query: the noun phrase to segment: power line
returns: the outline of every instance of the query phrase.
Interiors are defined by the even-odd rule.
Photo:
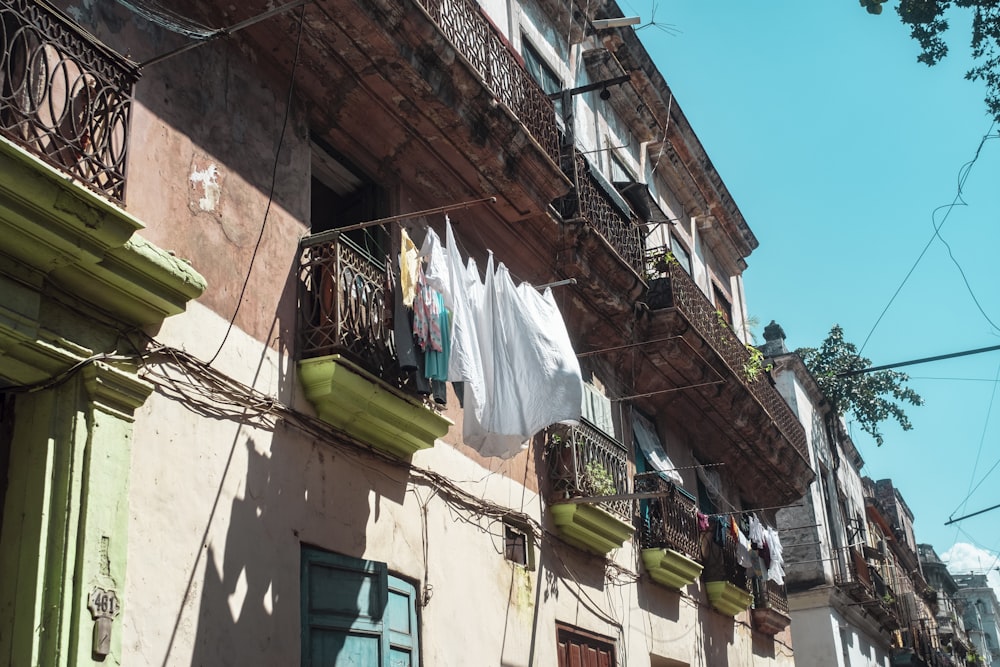
[[[271,179],[267,202],[258,238],[254,247],[244,281],[232,316],[230,320],[225,334],[217,350],[207,362],[208,367],[212,364],[221,352],[231,332],[245,295],[256,258],[267,226],[268,216],[273,202],[280,154],[283,144],[293,99],[296,69],[299,61],[301,41],[304,28],[305,2],[298,2],[301,6],[294,57],[292,62],[285,108],[279,136],[272,167]]]
[[[884,370],[948,359],[1000,350],[1000,345],[996,345],[983,348],[939,355],[901,362],[868,367],[867,368],[842,371],[833,375],[836,377],[846,377]]]
[[[952,519],[950,519],[943,525],[950,525],[959,521],[979,515],[996,509],[1000,508],[1000,503],[991,507],[984,509]]]
[[[957,191],[951,203],[935,209],[932,213],[932,223],[934,231],[930,238],[878,317],[858,351],[858,356],[862,353],[878,326],[933,243],[935,238],[940,238],[940,231],[956,206],[968,204],[961,198],[964,185],[974,165],[978,161],[982,148],[987,140],[996,136],[992,134],[995,123],[991,123],[989,130],[982,137],[972,159],[962,166],[959,172]],[[944,208],[946,211],[940,223],[936,222],[935,217],[938,211]],[[972,295],[977,307],[979,306],[978,300]],[[990,321],[991,326],[997,327]]]

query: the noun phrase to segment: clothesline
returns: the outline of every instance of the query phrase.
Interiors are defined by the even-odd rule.
[[[495,196],[485,198],[436,207],[429,209],[391,216],[362,222],[318,233],[302,239],[302,246],[316,245],[335,240],[341,235],[348,232],[367,228],[367,227],[383,225],[388,223],[473,207],[480,204],[488,203],[495,204],[497,200]]]

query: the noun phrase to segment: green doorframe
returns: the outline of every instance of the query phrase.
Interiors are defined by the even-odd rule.
[[[107,657],[95,653],[95,624],[87,605],[94,590],[112,591],[123,605],[128,538],[128,500],[133,414],[151,392],[151,387],[134,376],[102,363],[93,363],[59,387],[15,397],[8,491],[4,505],[3,533],[0,537],[0,580],[12,583],[0,592],[0,627],[12,629],[0,635],[0,662],[15,665],[60,665],[121,664],[121,610],[111,621]]]

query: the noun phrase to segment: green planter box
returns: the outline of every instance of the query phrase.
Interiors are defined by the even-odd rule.
[[[734,616],[748,608],[752,600],[752,596],[748,591],[726,581],[708,581],[706,585],[707,593],[712,606],[720,612],[729,616]]]
[[[676,551],[666,548],[643,549],[642,554],[643,562],[652,579],[658,583],[672,589],[680,589],[694,582],[702,572],[703,565]]]
[[[353,437],[402,459],[408,458],[416,451],[432,447],[436,439],[446,434],[451,424],[451,420],[425,407],[419,402],[404,395],[338,354],[299,361],[300,377],[308,399],[315,407],[320,418]]]
[[[627,540],[631,538],[635,530],[633,526],[619,519],[597,506],[580,503],[557,503],[549,506],[555,524],[561,536],[568,542],[584,550],[600,555],[606,555],[615,549],[622,547]]]

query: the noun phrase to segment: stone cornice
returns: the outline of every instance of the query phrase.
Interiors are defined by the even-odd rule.
[[[183,311],[187,301],[200,295],[205,288],[205,281],[193,268],[136,235],[143,225],[127,212],[80,185],[7,140],[0,139],[0,171],[5,175],[0,181],[0,251],[28,271],[44,276],[45,281],[70,297],[92,304],[124,323],[134,325],[157,325],[166,317]]]

